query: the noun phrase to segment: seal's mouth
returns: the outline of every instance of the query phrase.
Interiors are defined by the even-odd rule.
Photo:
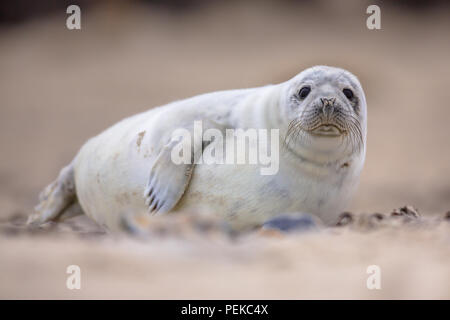
[[[289,123],[285,138],[285,144],[289,146],[290,143],[295,143],[300,145],[309,146],[317,142],[317,146],[342,146],[351,149],[351,152],[358,152],[362,150],[364,143],[363,129],[359,120],[355,115],[347,114],[342,111],[337,112],[334,117],[325,117],[317,116],[314,110],[308,114],[304,114],[296,118]]]
[[[317,127],[311,130],[310,129],[310,133],[317,136],[336,137],[340,136],[345,133],[342,129],[333,124],[322,124]]]

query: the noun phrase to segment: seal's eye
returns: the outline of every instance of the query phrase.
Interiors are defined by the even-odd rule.
[[[298,94],[300,98],[301,99],[305,99],[308,95],[310,93],[311,89],[309,86],[304,86],[306,87],[301,88]]]
[[[345,88],[347,89],[343,89],[343,92],[347,99],[351,100],[354,96],[353,91],[349,89]]]

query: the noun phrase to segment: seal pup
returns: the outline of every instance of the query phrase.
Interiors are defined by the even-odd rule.
[[[161,214],[173,211],[194,210],[200,206],[225,219],[237,229],[259,226],[281,213],[304,212],[315,215],[327,224],[334,224],[354,193],[365,158],[367,115],[365,95],[357,77],[343,69],[325,66],[316,66],[307,69],[288,81],[278,84],[255,88],[213,92],[174,102],[124,119],[85,143],[70,164],[62,169],[57,179],[40,194],[40,202],[29,219],[29,224],[36,225],[52,220],[64,219],[84,213],[110,230],[120,230],[124,215]],[[174,138],[174,131],[182,129],[195,137],[194,121],[201,121],[203,128],[225,134],[225,143],[236,137],[227,137],[225,131],[229,129],[256,129],[279,130],[279,147],[269,151],[280,154],[276,161],[277,173],[268,175],[261,174],[261,164],[243,164],[199,163],[198,157],[211,151],[220,140],[190,144],[190,139]],[[174,163],[173,150],[181,146],[190,153],[191,163]]]

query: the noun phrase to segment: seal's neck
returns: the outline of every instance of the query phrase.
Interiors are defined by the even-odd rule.
[[[282,136],[283,147],[287,149],[291,155],[291,156],[296,158],[300,161],[304,163],[308,163],[312,165],[327,167],[328,166],[334,166],[341,163],[345,163],[357,155],[350,150],[341,149],[331,150],[319,150],[313,146],[304,146],[297,143],[286,143]]]

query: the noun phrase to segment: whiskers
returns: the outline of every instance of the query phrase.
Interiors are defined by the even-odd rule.
[[[307,145],[311,142],[308,136],[308,132],[304,129],[305,127],[302,120],[300,119],[295,119],[290,122],[284,140],[284,145],[288,148],[290,143],[298,143],[302,145]]]
[[[345,148],[350,148],[352,153],[358,153],[364,148],[364,141],[361,123],[357,117],[349,112],[341,110],[335,110],[331,118],[326,121],[321,113],[313,109],[313,110],[291,121],[288,126],[286,134],[284,138],[284,146],[288,148],[293,143],[297,143],[303,146],[307,146],[312,143],[311,132],[316,129],[321,125],[326,124],[331,124],[339,128],[342,133],[340,147],[345,143]]]

